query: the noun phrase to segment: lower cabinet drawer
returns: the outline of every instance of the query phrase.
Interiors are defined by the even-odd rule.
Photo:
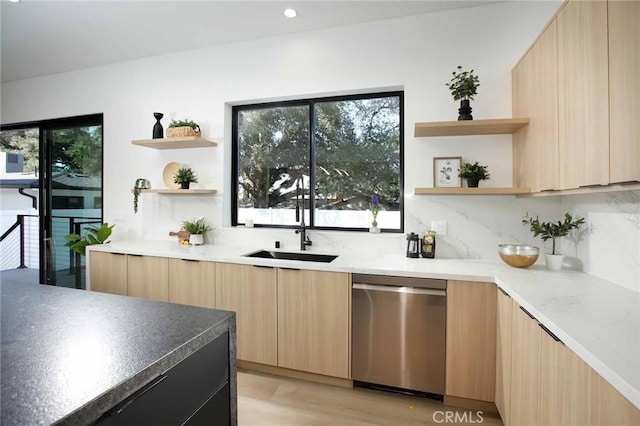
[[[229,406],[230,408],[230,387],[228,382],[212,396],[208,400],[192,417],[188,419],[185,425],[190,426],[229,426],[231,422]]]
[[[228,348],[229,336],[227,332],[212,341],[117,405],[102,416],[96,423],[101,425],[138,425],[142,424],[165,425],[181,425],[189,419],[202,407],[209,411],[216,409],[224,410],[229,417],[228,391],[229,369],[229,352]],[[214,398],[216,402],[213,407],[208,404],[212,397],[217,395],[227,386],[227,404],[223,407],[219,399]]]

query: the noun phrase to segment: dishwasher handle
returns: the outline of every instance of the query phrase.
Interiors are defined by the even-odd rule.
[[[377,291],[398,293],[415,294],[428,295],[439,296],[446,297],[446,291],[438,289],[431,289],[408,287],[390,286],[378,285],[366,284],[354,283],[351,287],[355,290],[364,290]]]

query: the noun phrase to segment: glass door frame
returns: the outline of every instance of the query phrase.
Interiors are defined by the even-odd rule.
[[[101,181],[102,202],[100,208],[100,218],[104,220],[104,124],[103,113],[87,115],[7,124],[0,125],[0,130],[17,130],[25,128],[39,128],[39,186],[38,190],[39,202],[38,210],[39,214],[39,259],[40,263],[39,280],[41,284],[56,285],[55,278],[55,261],[50,250],[46,247],[46,242],[52,238],[52,168],[52,131],[75,127],[81,127],[100,126],[102,143],[101,150],[101,162],[102,166]]]

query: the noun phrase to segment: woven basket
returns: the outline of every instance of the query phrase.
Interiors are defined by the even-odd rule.
[[[192,128],[188,126],[183,126],[181,127],[169,127],[166,133],[168,137],[187,137],[191,136],[200,137],[202,132],[196,131]]]

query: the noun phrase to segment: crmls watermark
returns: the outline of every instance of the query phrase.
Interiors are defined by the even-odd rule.
[[[434,422],[438,424],[448,423],[449,424],[478,424],[483,423],[483,412],[481,411],[472,412],[472,411],[459,412],[455,411],[435,411],[432,417]]]

